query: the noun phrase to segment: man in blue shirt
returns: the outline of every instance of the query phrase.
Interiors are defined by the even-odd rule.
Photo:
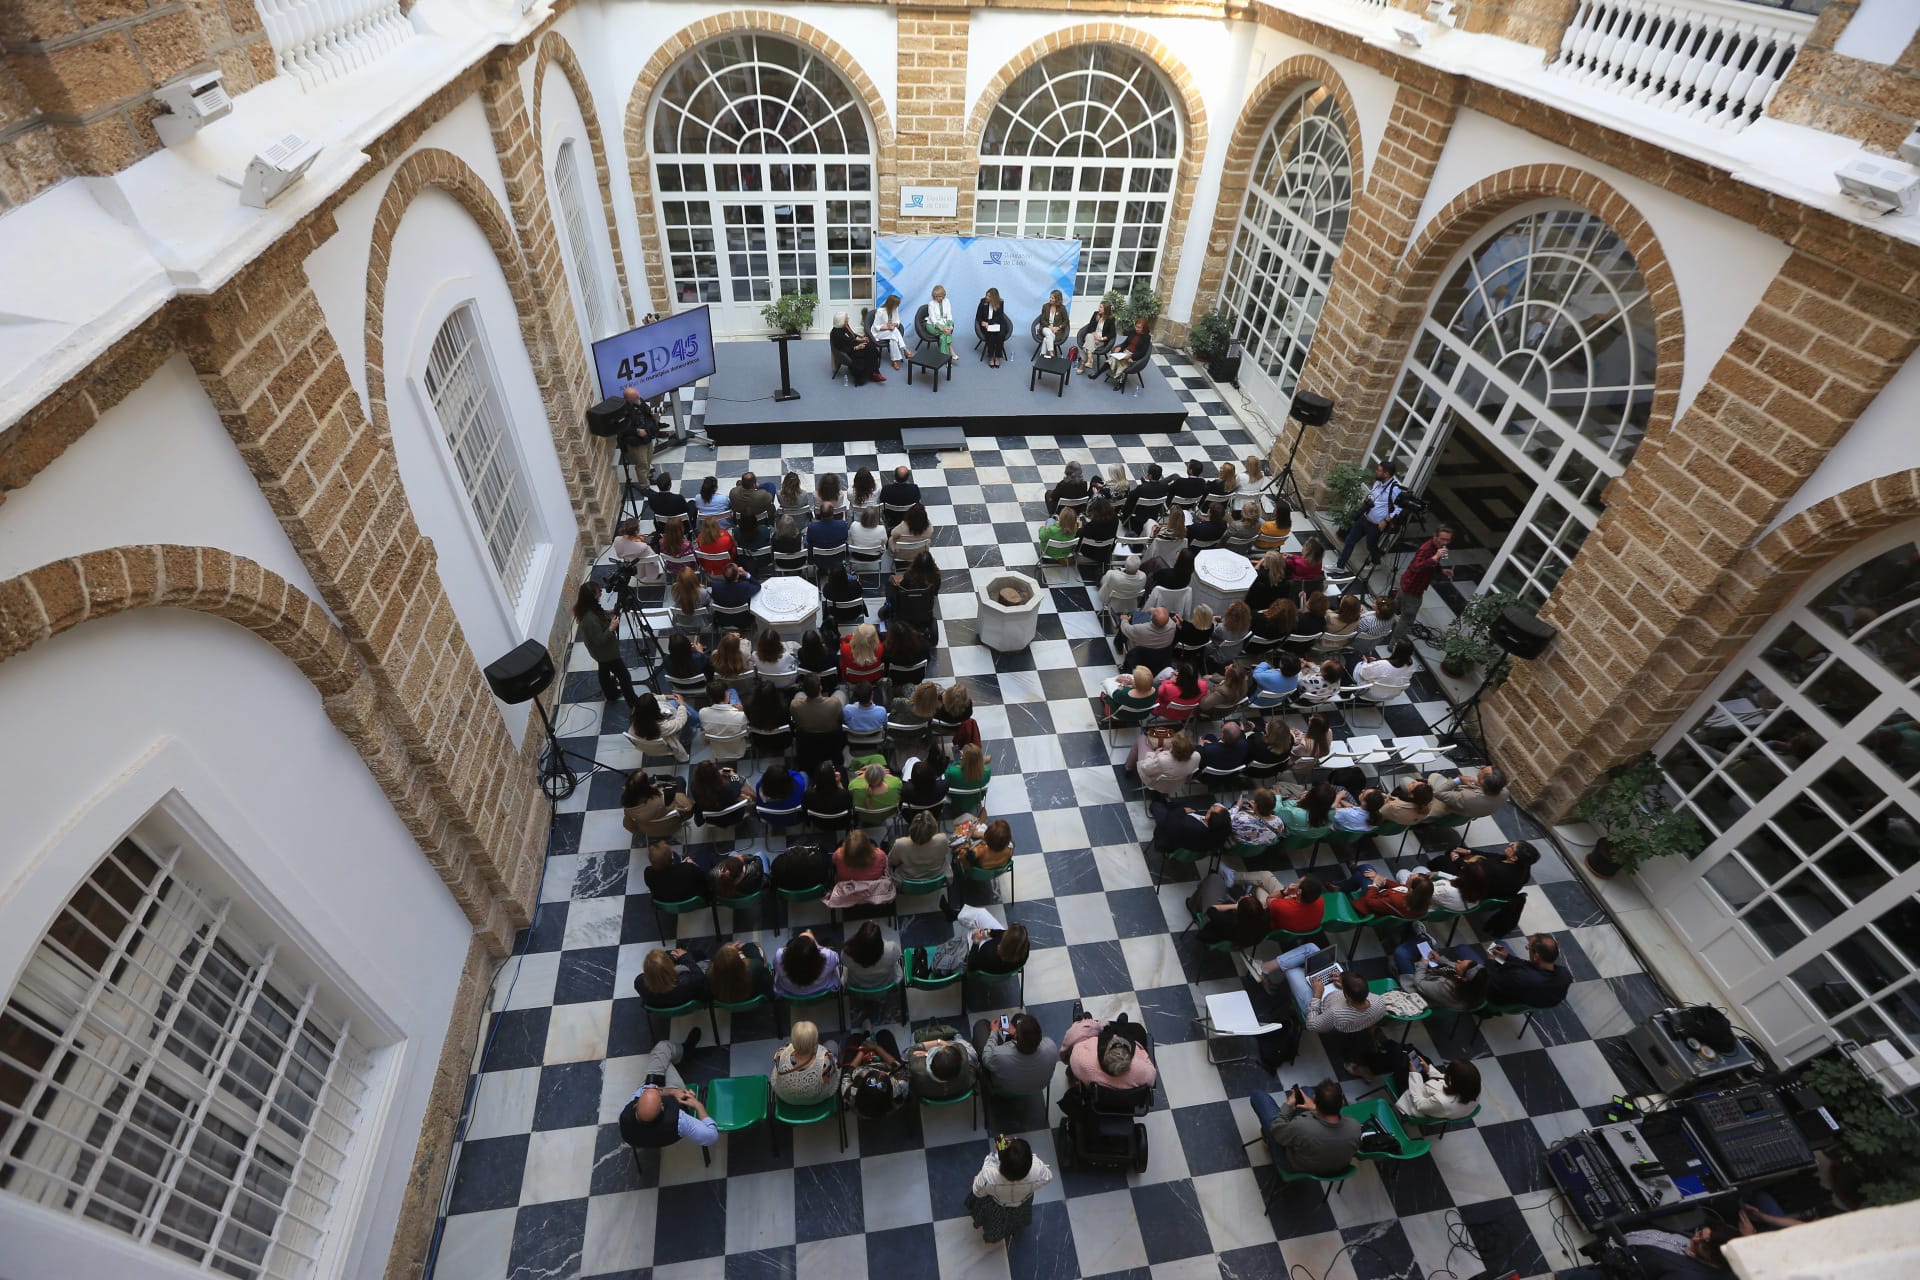
[[[845,555],[849,526],[845,519],[835,515],[827,518],[819,518],[810,522],[806,529],[806,544],[817,555],[821,552],[833,552],[837,549],[839,555]],[[829,560],[837,559],[836,555],[828,555]]]
[[[1381,534],[1398,511],[1404,490],[1395,477],[1395,464],[1391,459],[1378,462],[1375,468],[1375,481],[1370,490],[1361,514],[1353,520],[1344,545],[1333,567],[1333,573],[1345,573],[1350,555],[1364,538],[1370,555],[1377,553]]]
[[[675,1066],[700,1038],[701,1028],[692,1028],[684,1044],[667,1040],[657,1042],[646,1063],[644,1079],[650,1081],[629,1098],[618,1119],[622,1137],[631,1147],[667,1147],[684,1138],[704,1148],[716,1144],[720,1133],[696,1094],[686,1088]],[[652,1083],[658,1077],[664,1084]]]

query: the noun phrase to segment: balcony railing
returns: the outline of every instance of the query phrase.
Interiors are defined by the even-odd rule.
[[[1812,15],[1719,0],[1582,0],[1551,69],[1579,83],[1591,84],[1641,103],[1721,129],[1739,131],[1759,117],[1788,70],[1815,19]]]
[[[294,76],[305,89],[342,77],[374,61],[415,34],[413,27],[397,0],[255,0],[282,73]]]

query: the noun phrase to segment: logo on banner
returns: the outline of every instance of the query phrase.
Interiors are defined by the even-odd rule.
[[[658,346],[636,350],[619,358],[616,376],[623,383],[668,375],[700,361],[702,354],[700,339],[697,335],[690,335],[667,346]]]
[[[997,266],[1003,265],[1003,253],[1000,251],[993,251],[988,253],[984,261],[984,265]]]
[[[923,209],[925,206],[925,197],[923,193],[914,192],[908,195],[907,200],[907,207],[910,209]]]

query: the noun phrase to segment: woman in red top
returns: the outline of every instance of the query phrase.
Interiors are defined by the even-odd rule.
[[[1318,581],[1324,577],[1323,562],[1326,548],[1318,537],[1308,538],[1301,551],[1286,558],[1287,577],[1299,583]]]
[[[1269,897],[1267,904],[1271,928],[1297,934],[1309,934],[1321,929],[1324,917],[1323,885],[1314,875],[1304,875],[1279,893]]]
[[[1200,677],[1191,663],[1181,662],[1175,668],[1172,678],[1162,683],[1159,688],[1159,700],[1154,714],[1167,720],[1184,720],[1192,716],[1208,689],[1208,682]]]
[[[1433,885],[1431,875],[1412,875],[1404,886],[1370,868],[1365,868],[1362,873],[1370,883],[1366,890],[1353,899],[1353,908],[1360,915],[1389,916],[1416,919],[1424,915],[1432,903]]]
[[[883,667],[884,651],[877,630],[872,624],[862,624],[841,644],[840,670],[843,681],[850,684],[871,683],[879,679]]]
[[[721,528],[717,518],[709,516],[700,522],[696,547],[696,554],[704,571],[713,576],[719,576],[735,558],[736,548],[731,533]]]

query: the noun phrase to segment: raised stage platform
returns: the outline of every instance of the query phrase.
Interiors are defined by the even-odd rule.
[[[791,382],[802,398],[779,404],[771,398],[780,385],[777,345],[768,339],[716,342],[716,369],[704,401],[706,433],[718,444],[778,443],[784,441],[850,441],[894,437],[904,428],[958,428],[973,436],[1049,436],[1081,434],[1093,429],[1105,434],[1167,434],[1184,430],[1188,408],[1154,366],[1145,370],[1144,387],[1117,392],[1108,384],[1074,376],[1059,396],[1054,378],[1042,376],[1028,389],[1030,342],[1016,340],[1014,353],[997,369],[990,368],[965,344],[956,345],[957,364],[935,392],[920,369],[909,386],[906,367],[896,371],[882,364],[888,382],[853,388],[830,376],[830,347],[825,338],[799,340],[790,345]]]

